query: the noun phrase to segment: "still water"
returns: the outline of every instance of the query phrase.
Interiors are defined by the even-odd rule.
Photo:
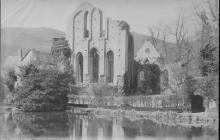
[[[132,121],[125,117],[112,118],[110,117],[98,117],[90,113],[74,113],[70,111],[63,112],[33,113],[27,113],[7,111],[0,111],[0,139],[19,139],[34,138],[45,139],[52,138],[56,139],[75,140],[135,140],[161,140],[159,139],[168,140],[213,140],[217,139],[217,132],[211,129],[199,127],[184,127],[176,126],[174,127],[162,125],[157,124],[150,120],[140,120]]]

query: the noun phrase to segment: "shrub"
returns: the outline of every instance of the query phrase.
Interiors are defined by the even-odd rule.
[[[17,77],[14,70],[9,70],[7,73],[5,80],[4,81],[6,82],[4,82],[7,87],[8,87],[9,91],[13,93],[15,89],[14,86],[15,82],[17,81]]]
[[[147,64],[141,64],[140,62],[136,62],[135,65],[135,69],[136,69],[134,73],[135,73],[134,81],[135,81],[133,88],[136,88],[138,93],[139,91],[142,94],[148,95],[155,94],[160,94],[160,76],[161,72],[159,66],[156,64],[151,64],[145,63]],[[140,72],[143,71],[144,73],[144,80],[139,80]],[[140,85],[137,84],[141,83],[140,84]]]
[[[41,111],[58,110],[62,110],[66,108],[68,100],[67,95],[69,93],[70,87],[69,88],[70,83],[74,83],[74,78],[73,78],[71,73],[67,72],[61,72],[57,70],[51,69],[44,70],[40,70],[33,66],[34,65],[30,65],[25,67],[21,67],[21,80],[22,86],[19,87],[14,96],[14,102],[16,107],[25,111]]]

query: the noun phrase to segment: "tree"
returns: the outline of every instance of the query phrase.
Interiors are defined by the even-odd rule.
[[[155,27],[149,27],[148,30],[150,34],[150,41],[155,48],[158,49],[158,45],[162,43],[162,48],[165,53],[163,56],[162,56],[165,61],[165,63],[167,63],[168,55],[167,45],[168,31],[167,32],[168,27],[165,28],[159,27],[159,25]]]
[[[181,62],[188,65],[192,58],[192,47],[190,43],[191,40],[189,39],[190,37],[189,35],[187,26],[185,18],[183,16],[179,15],[176,23],[174,31],[171,31],[170,34],[174,38],[176,45],[177,49],[176,58],[176,62]]]
[[[199,22],[201,26],[201,33],[200,31],[201,37],[201,43],[202,45],[200,53],[200,65],[201,73],[203,76],[207,76],[210,73],[218,73],[219,69],[219,39],[218,41],[219,35],[219,1],[217,0],[206,0],[204,4],[203,2],[202,5],[196,7],[196,15],[199,20]]]
[[[2,65],[1,74],[2,85],[3,84],[5,84],[8,88],[10,92],[14,92],[15,88],[14,90],[14,85],[17,80],[16,72],[16,68],[19,64],[19,58],[15,56],[9,56],[9,58],[8,56]]]
[[[5,78],[5,84],[8,88],[11,93],[14,93],[15,91],[15,82],[17,81],[17,77],[14,70],[9,70],[7,73],[6,77]]]
[[[169,83],[170,83],[170,87],[175,94],[178,94],[182,93],[182,87],[184,83],[185,79],[184,73],[182,71],[181,64],[179,63],[174,63],[176,64],[172,64],[170,67],[170,73],[168,74],[172,75],[169,77],[171,77]]]
[[[74,78],[73,78],[71,73],[67,72],[62,72],[55,69],[39,69],[37,68],[33,65],[30,65],[26,66],[20,67],[21,71],[20,78],[21,76],[21,86],[17,89],[15,94],[14,95],[14,102],[16,107],[21,109],[25,111],[39,111],[58,110],[62,110],[66,108],[68,99],[67,95],[70,91],[69,85],[70,83],[74,83]]]
[[[217,101],[218,103],[218,89],[219,89],[218,85],[218,81],[219,73],[218,75],[219,69],[219,1],[217,0],[206,0],[205,2],[200,5],[196,6],[195,8],[197,19],[199,20],[200,30],[201,41],[200,58],[200,70],[203,77],[204,75],[204,79],[200,84],[200,88],[203,92],[204,96],[208,98],[208,100],[212,99]]]

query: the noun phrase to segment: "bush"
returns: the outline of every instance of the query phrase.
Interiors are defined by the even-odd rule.
[[[4,82],[7,87],[8,87],[9,91],[13,93],[15,89],[14,86],[15,82],[17,81],[17,77],[14,70],[9,70],[7,73],[5,80],[5,82]]]
[[[141,64],[140,62],[136,62],[135,65],[135,69],[136,69],[134,73],[135,73],[134,81],[135,81],[133,88],[134,88],[138,89],[135,91],[139,92],[144,95],[160,94],[160,76],[161,72],[159,66],[156,64],[151,64],[145,63],[147,64]],[[141,71],[144,72],[144,80],[137,81],[139,80],[140,73]],[[137,84],[140,83],[140,85]]]
[[[70,83],[74,83],[74,78],[73,78],[71,73],[67,72],[61,72],[57,70],[51,69],[44,70],[40,70],[33,66],[34,65],[30,65],[25,67],[21,67],[21,85],[23,86],[18,87],[18,88],[15,95],[14,96],[14,102],[16,107],[25,111],[36,111],[63,110],[65,109],[67,105],[68,99],[67,95],[69,92],[70,86],[69,88]]]

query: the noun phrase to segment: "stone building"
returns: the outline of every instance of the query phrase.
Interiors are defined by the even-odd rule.
[[[145,40],[141,46],[140,46],[135,55],[135,65],[134,76],[136,80],[137,84],[137,89],[141,89],[142,92],[145,92],[145,94],[156,94],[163,93],[169,86],[169,76],[168,72],[167,65],[165,65],[163,59],[161,55],[158,51],[152,44],[150,41],[146,40]]]
[[[25,66],[26,65],[33,64],[37,66],[44,67],[52,67],[56,66],[61,62],[69,58],[70,58],[71,53],[66,39],[64,37],[62,38],[53,38],[53,42],[52,44],[51,51],[50,53],[39,51],[35,49],[31,49],[25,53],[23,56],[23,52],[21,47],[19,53],[20,60],[19,65]]]
[[[24,66],[31,64],[37,65],[40,66],[38,65],[52,66],[54,65],[52,57],[51,58],[49,53],[39,51],[35,49],[30,49],[27,53],[26,52],[23,56],[22,49],[20,49],[20,60],[19,65]]]
[[[124,75],[127,74],[128,84],[132,81],[132,74],[134,55],[134,51],[132,43],[131,35],[129,31],[129,26],[126,22],[113,20],[109,18],[104,18],[101,10],[88,3],[82,3],[79,7],[73,14],[70,18],[68,29],[67,37],[70,43],[70,47],[72,51],[71,61],[72,63],[76,79],[77,82],[84,83],[97,83],[122,86],[124,83]]]

